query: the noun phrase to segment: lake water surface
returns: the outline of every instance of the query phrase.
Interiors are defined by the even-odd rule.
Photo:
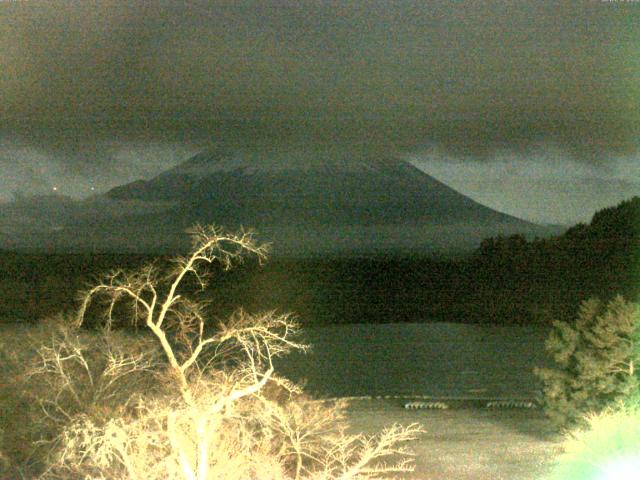
[[[306,380],[306,391],[322,396],[409,395],[424,395],[440,397],[527,399],[533,400],[540,386],[533,372],[533,367],[551,364],[544,351],[544,341],[549,331],[548,327],[473,325],[446,323],[419,324],[417,323],[372,325],[355,324],[305,328],[303,336],[313,348],[308,354],[295,353],[281,359],[275,364],[278,373],[294,380]]]

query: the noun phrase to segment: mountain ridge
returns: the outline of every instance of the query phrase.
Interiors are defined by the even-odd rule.
[[[170,252],[187,248],[189,243],[184,231],[194,223],[223,225],[231,230],[247,226],[260,232],[259,240],[273,243],[275,255],[290,256],[408,254],[430,254],[448,252],[471,252],[485,238],[500,235],[522,234],[529,238],[555,233],[546,228],[491,209],[462,194],[399,158],[365,153],[325,152],[233,152],[221,150],[205,150],[149,180],[139,180],[117,187],[75,208],[66,216],[45,218],[43,224],[52,226],[40,232],[29,231],[13,237],[11,244],[46,245],[49,250],[136,252]]]
[[[177,201],[186,206],[185,210],[220,215],[225,223],[234,222],[234,216],[242,216],[260,224],[262,218],[269,218],[269,224],[289,211],[290,217],[317,215],[323,220],[340,219],[348,224],[394,223],[408,223],[427,220],[450,224],[450,219],[460,220],[463,212],[471,213],[474,221],[489,221],[514,222],[524,226],[532,223],[489,208],[458,192],[403,160],[385,157],[361,157],[315,158],[291,161],[291,157],[281,156],[274,159],[265,156],[241,157],[235,154],[204,151],[148,181],[137,181],[117,187],[106,193],[107,198],[120,200]],[[285,223],[289,224],[299,218],[286,218]],[[202,208],[213,201],[216,207]],[[318,215],[324,209],[328,215]]]

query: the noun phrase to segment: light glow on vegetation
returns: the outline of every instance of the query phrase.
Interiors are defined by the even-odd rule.
[[[382,478],[414,470],[412,454],[406,444],[424,431],[416,422],[408,426],[393,425],[374,436],[347,433],[343,402],[317,402],[304,395],[300,387],[275,373],[272,359],[294,350],[304,350],[307,346],[294,338],[300,327],[290,316],[271,313],[250,314],[242,309],[211,328],[204,328],[210,313],[205,303],[184,285],[187,278],[202,289],[212,277],[206,266],[215,262],[227,270],[251,254],[263,261],[267,249],[254,243],[251,232],[228,234],[216,227],[197,227],[192,230],[192,253],[176,259],[165,270],[155,262],[132,272],[118,270],[108,274],[81,296],[82,304],[74,322],[62,315],[49,325],[50,339],[38,348],[36,364],[27,377],[44,388],[34,399],[46,414],[40,422],[48,427],[44,472],[37,478],[50,479],[96,478],[162,480],[362,480]],[[81,327],[94,308],[104,313],[101,330],[91,332]],[[135,335],[116,328],[124,317],[143,330]],[[0,469],[6,460],[0,455]]]

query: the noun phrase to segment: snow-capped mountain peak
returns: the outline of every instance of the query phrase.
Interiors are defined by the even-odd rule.
[[[233,228],[239,226],[257,228],[284,251],[312,253],[329,250],[342,251],[380,251],[433,249],[435,245],[473,245],[490,235],[518,233],[538,234],[540,227],[491,209],[454,190],[405,161],[387,156],[335,151],[285,151],[245,152],[205,151],[150,180],[134,182],[113,189],[105,195],[112,200],[171,203],[174,211],[156,216],[157,229],[175,229],[175,236],[187,225],[213,223]],[[167,241],[169,233],[165,232],[162,238]]]
[[[178,175],[187,175],[195,177],[205,177],[209,175],[224,172],[240,171],[244,174],[286,172],[317,172],[346,171],[352,172],[361,171],[371,171],[385,167],[397,166],[405,163],[400,160],[384,158],[383,160],[351,152],[283,151],[253,152],[232,152],[221,150],[205,150],[175,167],[167,173]]]

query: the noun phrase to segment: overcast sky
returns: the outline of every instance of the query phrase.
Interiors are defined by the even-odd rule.
[[[593,211],[640,192],[640,1],[431,2],[427,1],[327,2],[37,1],[0,2],[0,198],[8,198],[10,190],[45,191],[56,188],[78,197],[138,178],[154,175],[214,142],[254,149],[280,143],[306,150],[321,143],[338,143],[346,148],[375,147],[381,154],[399,154],[455,188],[492,207],[536,221],[566,223],[588,220]]]

